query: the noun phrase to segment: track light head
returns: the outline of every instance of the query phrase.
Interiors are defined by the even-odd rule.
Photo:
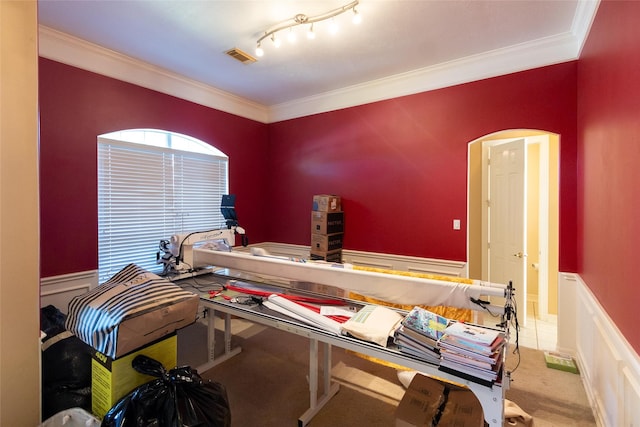
[[[261,42],[268,37],[272,40],[273,44],[276,48],[280,47],[281,43],[280,39],[276,35],[276,33],[288,29],[287,38],[292,44],[297,38],[294,30],[296,26],[309,24],[309,28],[306,33],[308,39],[315,39],[314,23],[330,20],[329,32],[334,35],[338,30],[338,26],[335,17],[350,10],[354,13],[353,22],[358,24],[361,20],[361,15],[356,9],[360,0],[355,0],[341,7],[316,16],[308,16],[301,13],[288,20],[274,26],[268,30],[257,40],[256,55],[260,57],[264,55],[264,51],[261,46]]]
[[[352,19],[352,22],[357,25],[361,23],[362,21],[362,17],[361,15],[357,10],[355,6],[352,8],[354,15]]]

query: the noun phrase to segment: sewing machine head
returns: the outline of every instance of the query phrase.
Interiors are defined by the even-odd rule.
[[[157,257],[157,263],[164,264],[163,274],[192,272],[198,268],[207,267],[202,265],[195,265],[193,250],[195,248],[229,252],[236,243],[235,236],[240,234],[242,246],[247,246],[248,242],[245,231],[238,223],[234,205],[235,201],[235,195],[222,195],[221,212],[226,221],[227,228],[224,228],[173,235],[168,239],[164,239],[160,241]]]

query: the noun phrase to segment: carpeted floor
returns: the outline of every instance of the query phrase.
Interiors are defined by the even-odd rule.
[[[513,401],[534,418],[534,427],[565,426],[595,426],[596,424],[580,375],[548,368],[545,363],[542,351],[521,347],[521,364],[513,374],[511,386],[506,395],[507,399]],[[509,355],[510,359],[515,359],[514,355]],[[513,360],[508,365],[514,366]]]
[[[242,351],[235,357],[201,374],[206,378],[220,382],[226,387],[231,407],[233,427],[276,427],[297,425],[298,419],[309,407],[308,374],[309,342],[307,338],[265,327],[240,319],[233,319],[233,345],[242,347]],[[333,381],[340,383],[340,390],[312,420],[311,427],[391,426],[395,425],[395,409],[405,393],[394,368],[375,363],[339,348],[332,348]],[[519,366],[514,370],[518,361],[517,355],[509,354],[506,365],[512,372],[512,384],[505,396],[534,418],[534,427],[591,426],[596,425],[579,375],[547,368],[541,351],[521,347]],[[196,367],[206,361],[206,328],[198,323],[179,332],[179,363]],[[222,351],[222,335],[219,336],[218,351]]]

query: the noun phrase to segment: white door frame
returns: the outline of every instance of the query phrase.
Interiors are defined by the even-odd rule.
[[[538,144],[540,149],[539,166],[539,172],[538,193],[539,191],[538,216],[539,222],[538,245],[539,249],[538,260],[538,289],[537,314],[540,319],[547,319],[549,312],[548,306],[549,296],[549,287],[548,283],[549,271],[549,255],[550,211],[549,207],[550,193],[549,171],[550,165],[550,149],[549,134],[526,137],[527,144]]]
[[[549,186],[550,150],[549,133],[525,136],[526,144],[540,143],[539,203],[539,252],[539,269],[538,300],[538,316],[543,319],[549,316],[549,290],[547,277],[549,273],[549,235],[550,229],[549,206]],[[470,142],[483,144],[482,153],[482,201],[483,199],[481,240],[485,248],[488,241],[488,218],[486,202],[488,198],[488,174],[487,169],[488,145],[484,146],[484,142],[500,143],[522,138],[507,138],[499,140],[490,140],[490,137],[495,137],[504,132],[497,132]],[[486,251],[482,251],[481,265],[482,269],[482,280],[487,280],[488,274],[488,262]],[[467,230],[467,262],[469,254],[469,230]]]

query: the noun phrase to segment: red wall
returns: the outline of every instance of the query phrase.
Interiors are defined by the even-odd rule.
[[[637,188],[640,183],[640,52],[640,2],[619,2],[605,1],[601,4],[579,61],[578,74],[578,148],[579,170],[578,193],[579,229],[578,238],[579,274],[635,350],[640,354],[640,333],[636,325],[640,296],[636,267],[640,234],[640,193]]]
[[[311,195],[328,192],[343,196],[346,219],[345,248],[455,260],[466,259],[466,183],[468,142],[495,131],[518,128],[540,129],[561,134],[561,271],[575,271],[575,238],[576,62],[572,62],[405,97],[267,125],[260,124],[136,86],[44,59],[40,63],[41,149],[42,277],[97,268],[96,205],[96,135],[115,130],[140,127],[160,128],[187,134],[211,143],[230,156],[231,192],[238,195],[238,214],[252,242],[269,241],[309,245]],[[452,231],[452,219],[462,219],[462,230]]]
[[[110,131],[134,128],[156,128],[187,134],[214,145],[230,157],[230,193],[239,194],[236,206],[241,225],[248,230],[248,237],[254,241],[264,241],[266,225],[263,215],[254,207],[265,205],[266,195],[260,183],[266,181],[269,172],[263,160],[267,155],[267,125],[215,110],[150,90],[41,58],[39,64],[41,249],[41,276],[46,277],[73,272],[97,269],[97,136]]]
[[[467,147],[469,142],[487,134],[502,130],[523,128],[550,131],[561,135],[560,218],[560,270],[575,271],[576,160],[576,62],[570,62],[467,84],[278,123],[270,125],[271,200],[269,240],[309,245],[309,219],[312,194],[332,193],[342,195],[346,221],[344,248],[466,261],[466,211]],[[459,232],[452,229],[452,219],[462,219],[462,228]]]

